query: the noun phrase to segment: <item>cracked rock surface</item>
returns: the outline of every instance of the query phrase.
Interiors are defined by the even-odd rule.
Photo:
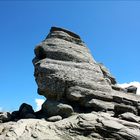
[[[109,140],[139,140],[140,138],[140,124],[134,122],[122,120],[118,118],[111,117],[111,115],[107,113],[101,112],[90,112],[92,113],[87,113],[77,114],[62,120],[55,122],[49,122],[45,120],[35,119],[24,119],[20,120],[17,122],[11,122],[5,123],[0,126],[0,139],[3,140],[31,140],[35,139],[40,140]]]

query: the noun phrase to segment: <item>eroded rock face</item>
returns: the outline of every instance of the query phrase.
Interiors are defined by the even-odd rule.
[[[76,102],[76,107],[86,107],[87,102],[89,102],[90,98],[96,94],[100,96],[105,95],[110,93],[112,89],[110,85],[105,78],[108,78],[111,82],[111,83],[115,84],[115,79],[112,78],[106,69],[97,64],[91,55],[89,50],[79,36],[69,31],[60,28],[52,27],[49,34],[45,40],[38,45],[35,49],[35,57],[33,61],[35,68],[35,74],[36,81],[38,85],[38,93],[45,96],[49,100],[56,100],[68,104],[73,103],[72,108]]]
[[[120,87],[116,85],[116,80],[111,74],[107,68],[102,64],[95,61],[92,56],[85,44],[78,35],[62,28],[52,27],[46,39],[39,44],[35,49],[35,59],[34,57],[33,62],[35,69],[35,74],[34,72],[35,77],[38,87],[38,93],[46,97],[47,101],[42,105],[42,111],[47,110],[46,105],[56,102],[56,101],[61,104],[65,104],[72,107],[73,112],[81,112],[102,111],[106,112],[109,111],[113,111],[115,115],[120,115],[120,113],[131,112],[138,114],[140,108],[138,103],[140,99],[138,96],[128,95],[127,90]],[[51,117],[53,113],[48,113],[51,111],[46,111],[48,115]],[[56,113],[53,115],[61,115],[60,113]],[[50,110],[50,108],[47,109]]]

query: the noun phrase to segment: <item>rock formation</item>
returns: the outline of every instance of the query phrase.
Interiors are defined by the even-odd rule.
[[[35,112],[30,105],[24,103],[20,106],[19,111],[15,111],[11,113],[2,112],[0,115],[1,126],[0,124],[0,140],[16,139],[22,140],[26,139],[51,140],[53,139],[58,140],[95,140],[140,140],[140,96],[134,94],[127,94],[131,91],[133,93],[137,90],[128,88],[124,89],[118,86],[116,80],[104,65],[95,61],[85,44],[78,35],[68,30],[56,27],[52,27],[46,39],[36,46],[35,51],[35,58],[32,60],[35,68],[34,76],[38,87],[38,93],[46,97],[46,101],[44,102],[40,111]]]
[[[136,94],[137,90],[137,87],[136,87],[132,85],[131,86],[124,88],[126,89],[128,93],[132,93]]]

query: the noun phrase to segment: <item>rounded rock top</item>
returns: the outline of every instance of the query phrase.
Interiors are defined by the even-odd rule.
[[[63,28],[57,27],[51,27],[50,32],[57,31],[62,31],[66,33],[75,38],[80,39],[81,39],[80,36],[75,33]]]

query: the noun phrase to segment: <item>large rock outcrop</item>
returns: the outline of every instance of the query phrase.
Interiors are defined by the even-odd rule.
[[[112,111],[116,114],[119,113],[117,108],[129,108],[128,111],[133,113],[138,114],[139,110],[139,97],[131,95],[128,95],[126,90],[121,88],[116,85],[116,81],[114,77],[110,73],[108,69],[102,64],[95,61],[92,56],[85,44],[78,35],[62,28],[52,27],[49,34],[46,39],[39,44],[35,49],[35,59],[34,57],[33,62],[35,69],[35,77],[38,87],[38,93],[46,97],[47,99],[45,103],[43,104],[42,109],[50,117],[52,113],[47,110],[57,109],[55,115],[68,116],[73,113],[74,112],[79,112],[102,111]],[[65,106],[65,112],[67,112],[66,109],[71,110],[71,113],[68,113],[69,115],[63,115],[63,111],[57,111],[61,109],[59,106]]]
[[[38,93],[46,97],[46,101],[44,102],[40,111],[34,112],[33,108],[29,105],[24,103],[20,106],[19,110],[11,113],[5,112],[0,112],[0,140],[31,140],[35,139],[40,140],[90,140],[140,140],[140,96],[135,94],[131,94],[128,92],[135,93],[136,89],[131,87],[124,89],[118,86],[116,80],[104,65],[95,61],[85,44],[78,35],[68,30],[56,27],[52,27],[46,39],[36,46],[35,51],[35,58],[32,60],[35,68],[34,76],[38,87]]]
[[[35,74],[36,81],[38,85],[38,93],[45,96],[49,102],[52,100],[67,104],[71,104],[75,111],[75,106],[77,110],[79,107],[86,108],[85,110],[90,107],[90,101],[93,97],[97,99],[105,98],[105,100],[110,100],[108,95],[111,94],[111,87],[108,81],[115,83],[113,79],[106,70],[104,70],[102,66],[95,62],[91,55],[89,50],[79,36],[69,31],[60,28],[52,27],[49,34],[45,40],[38,45],[35,49],[35,57],[33,61],[35,68]]]

